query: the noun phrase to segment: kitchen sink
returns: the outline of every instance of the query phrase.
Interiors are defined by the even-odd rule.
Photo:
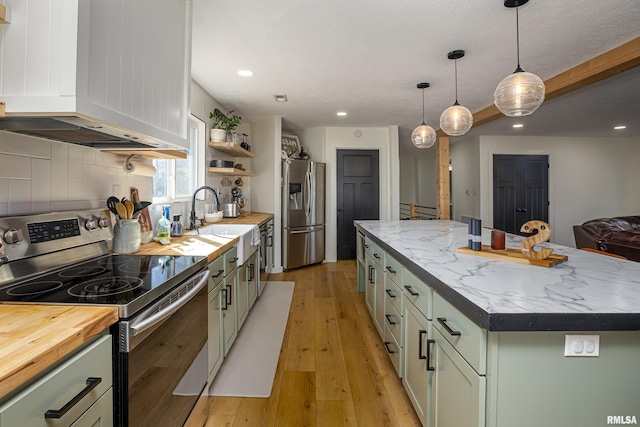
[[[236,245],[237,247],[238,265],[242,265],[257,249],[259,247],[252,244],[253,238],[253,231],[256,227],[256,233],[259,233],[257,226],[246,224],[211,224],[200,228],[199,229],[199,234],[204,235],[211,235],[229,238],[239,237],[239,241]],[[194,235],[198,233],[195,231],[191,231],[186,234]]]

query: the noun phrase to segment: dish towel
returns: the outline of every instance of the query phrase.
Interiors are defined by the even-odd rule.
[[[256,225],[254,225],[252,229],[252,236],[251,245],[254,246],[259,246],[260,244],[260,230],[258,226]]]

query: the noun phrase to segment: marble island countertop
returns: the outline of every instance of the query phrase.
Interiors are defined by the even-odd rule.
[[[356,221],[356,225],[411,271],[480,326],[491,331],[556,330],[578,331],[619,330],[640,330],[640,263],[618,259],[563,246],[545,243],[544,246],[553,248],[554,253],[569,256],[567,261],[551,268],[527,265],[477,256],[457,253],[455,249],[468,245],[467,224],[451,221],[364,221]],[[519,249],[521,236],[507,235],[506,247]],[[483,229],[482,244],[490,245],[490,230]]]

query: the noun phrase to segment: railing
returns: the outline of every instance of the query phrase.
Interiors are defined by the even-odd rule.
[[[436,207],[430,207],[418,205],[415,203],[399,203],[400,215],[400,220],[432,220],[437,218],[436,211]]]

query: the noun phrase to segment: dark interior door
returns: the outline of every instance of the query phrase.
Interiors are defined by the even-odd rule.
[[[548,222],[548,155],[493,155],[493,227],[510,233],[519,234],[521,225],[530,220],[540,220]]]
[[[374,220],[379,219],[379,150],[337,150],[337,259],[356,259],[356,233],[353,221],[369,219]]]

